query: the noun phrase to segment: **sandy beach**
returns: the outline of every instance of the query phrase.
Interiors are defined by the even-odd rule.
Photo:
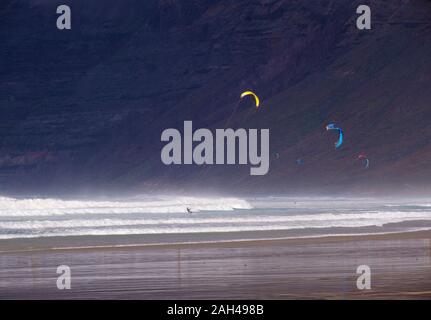
[[[291,239],[235,241],[213,243],[144,245],[135,244],[118,246],[108,245],[91,248],[66,248],[65,244],[54,249],[43,246],[3,246],[0,255],[0,299],[247,299],[431,299],[431,231],[415,232],[378,235]],[[72,290],[58,290],[56,286],[56,268],[61,265],[70,265],[72,276]],[[356,270],[359,265],[367,265],[371,268],[372,290],[359,291],[356,286],[357,277]]]

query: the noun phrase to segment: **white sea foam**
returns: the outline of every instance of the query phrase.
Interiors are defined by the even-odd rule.
[[[227,211],[237,209],[249,209],[253,207],[245,200],[234,198],[205,198],[183,197],[162,197],[157,199],[141,200],[136,199],[132,200],[114,201],[86,201],[51,199],[18,199],[2,197],[0,200],[0,217],[37,216],[68,215],[79,214],[112,214],[135,213],[180,213],[185,211],[187,207],[193,208],[194,211]]]
[[[0,222],[0,229],[31,230],[61,228],[78,228],[134,226],[158,226],[162,227],[171,226],[215,225],[220,224],[234,226],[238,226],[238,232],[245,224],[258,226],[265,225],[277,225],[284,224],[287,226],[295,226],[295,223],[301,223],[301,227],[312,226],[316,224],[323,227],[345,226],[350,227],[373,225],[380,226],[384,224],[407,221],[425,220],[430,219],[431,214],[423,212],[367,212],[360,214],[320,214],[281,216],[262,216],[224,217],[219,218],[215,217],[177,218],[155,219],[86,219],[62,220],[24,221],[8,221]]]
[[[64,200],[56,199],[16,199],[2,197],[0,201],[0,239],[60,236],[101,235],[210,233],[225,232],[279,230],[289,230],[345,228],[380,227],[396,223],[409,222],[426,221],[431,225],[431,211],[422,205],[393,203],[364,199],[344,199],[304,198],[298,199],[275,197],[254,199],[195,197],[141,197],[119,200],[105,201]],[[193,214],[187,214],[187,207],[192,208]]]

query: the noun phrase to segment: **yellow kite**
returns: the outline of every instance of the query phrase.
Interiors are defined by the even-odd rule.
[[[246,91],[241,94],[240,98],[242,98],[248,95],[252,95],[255,99],[256,104],[256,108],[258,108],[260,104],[260,101],[258,97],[254,92],[250,91]]]

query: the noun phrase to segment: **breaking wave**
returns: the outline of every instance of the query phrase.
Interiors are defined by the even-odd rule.
[[[228,211],[236,209],[251,209],[252,207],[247,201],[235,198],[206,198],[184,197],[174,197],[124,200],[112,201],[97,201],[46,199],[19,199],[2,197],[0,200],[0,217],[37,216],[68,215],[76,215],[83,214],[87,215],[100,214],[146,213],[180,213],[185,212],[187,207],[193,208],[194,211]]]
[[[307,198],[297,199],[268,197],[249,199],[232,198],[178,197],[164,197],[141,197],[118,200],[87,201],[89,200],[31,199],[0,198],[0,239],[64,236],[153,234],[174,234],[280,230],[317,230],[337,228],[360,228],[369,227],[378,228],[393,224],[408,222],[415,222],[424,228],[424,221],[431,225],[431,211],[423,205],[392,203],[383,203],[378,201],[343,199],[315,199]],[[192,214],[187,212],[187,208],[192,208]]]

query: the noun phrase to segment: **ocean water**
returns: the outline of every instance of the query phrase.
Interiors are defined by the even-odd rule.
[[[395,200],[339,198],[300,198],[278,197],[242,198],[228,197],[224,198],[159,196],[141,196],[132,198],[113,200],[72,200],[50,199],[19,199],[0,196],[0,239],[28,238],[62,236],[119,235],[157,235],[184,234],[253,232],[290,231],[296,236],[307,235],[325,235],[359,233],[372,233],[431,229],[431,203],[423,200]],[[187,212],[187,208],[191,208],[192,214]]]

